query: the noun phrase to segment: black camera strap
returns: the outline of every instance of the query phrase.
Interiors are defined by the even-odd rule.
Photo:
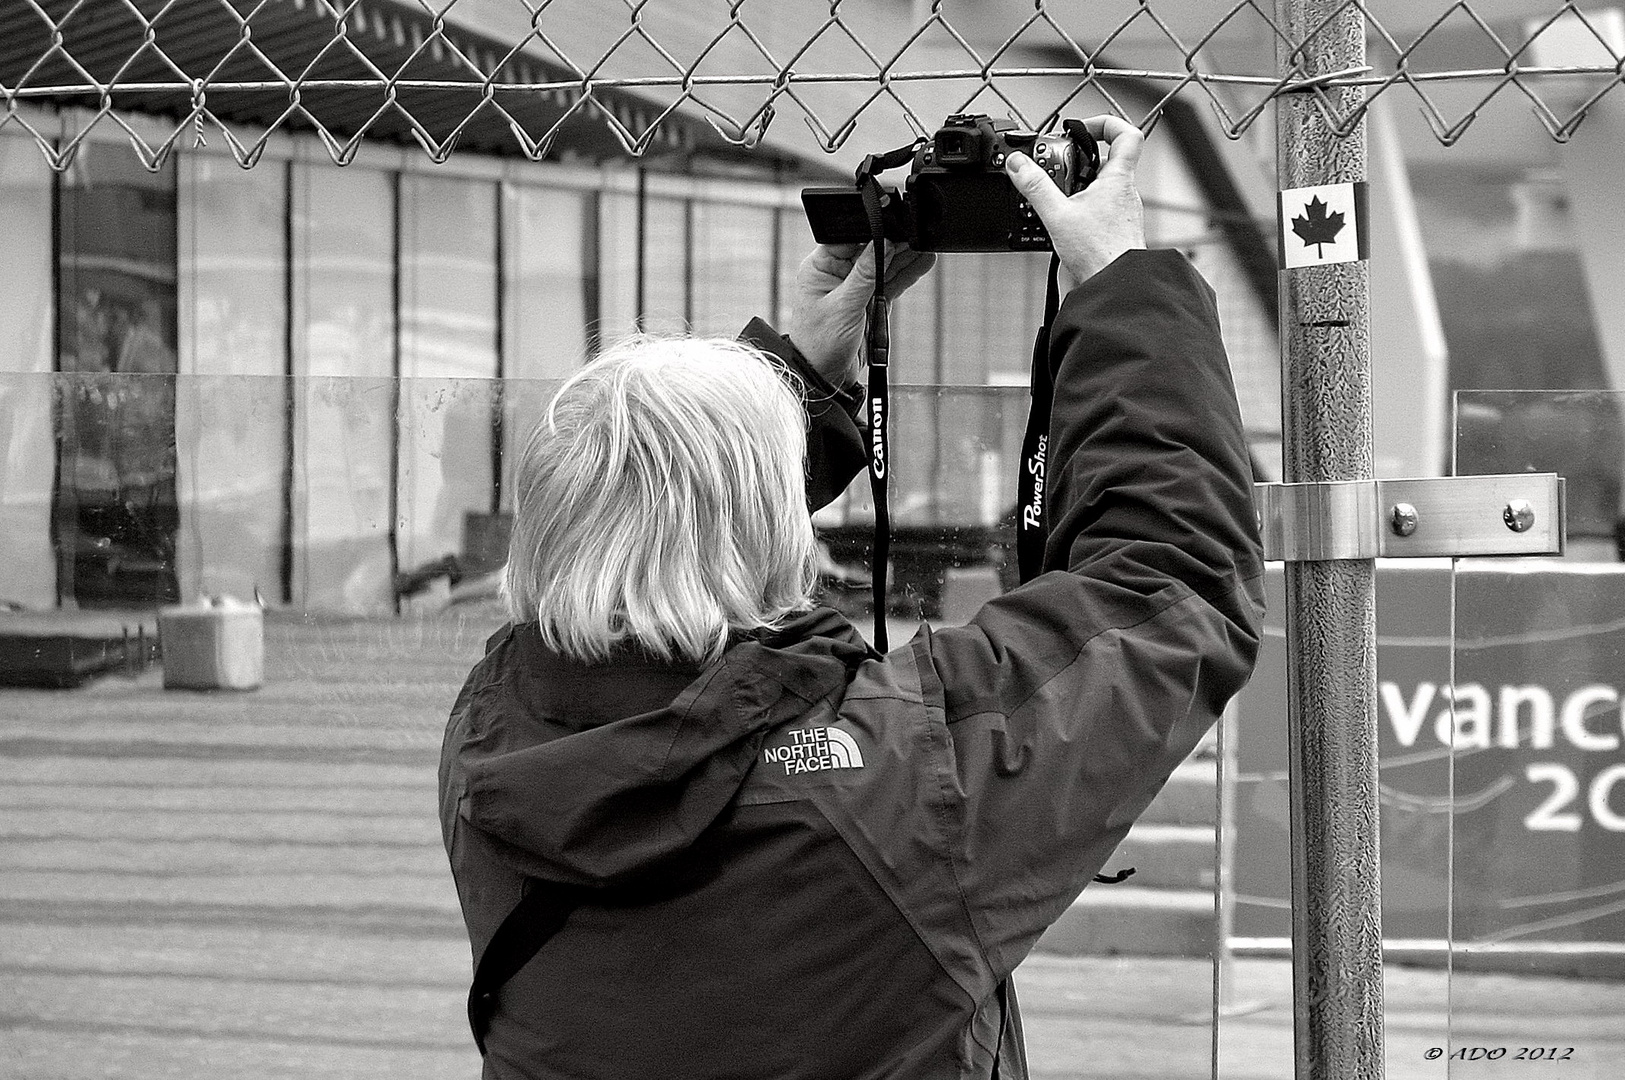
[[[889,650],[886,620],[887,569],[890,537],[888,487],[889,443],[889,310],[885,284],[884,194],[876,174],[911,161],[917,143],[884,154],[867,156],[855,175],[869,224],[875,263],[875,283],[867,314],[864,355],[867,366],[867,397],[870,444],[869,474],[875,514],[874,541],[871,569],[875,648],[883,653]]]
[[[1050,328],[1057,314],[1059,303],[1058,273],[1060,264],[1058,256],[1052,255],[1049,265],[1043,321],[1036,336],[1031,370],[1030,409],[1018,473],[1017,556],[1020,582],[1028,581],[1040,574],[1048,535],[1047,494],[1050,414],[1053,396],[1053,377],[1048,363]]]
[[[563,926],[571,914],[590,894],[584,887],[527,877],[519,901],[498,927],[479,957],[467,1001],[467,1012],[471,1030],[482,1058],[486,1053],[485,1039],[496,1008],[498,991],[534,957]]]

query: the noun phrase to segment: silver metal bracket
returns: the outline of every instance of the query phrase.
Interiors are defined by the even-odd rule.
[[[1562,554],[1565,544],[1564,479],[1548,472],[1474,476],[1300,483],[1262,483],[1254,486],[1265,559],[1296,562],[1404,557],[1443,557]]]

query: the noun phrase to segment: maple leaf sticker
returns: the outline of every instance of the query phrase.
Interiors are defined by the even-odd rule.
[[[1335,242],[1345,223],[1343,212],[1336,212],[1328,215],[1326,204],[1317,195],[1306,204],[1304,214],[1291,219],[1292,230],[1302,241],[1305,248],[1314,245],[1317,249],[1317,258],[1324,258],[1323,245]]]

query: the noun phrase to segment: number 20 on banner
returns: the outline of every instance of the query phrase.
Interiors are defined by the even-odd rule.
[[[1615,788],[1625,781],[1625,763],[1616,763],[1603,770],[1590,781],[1584,800],[1580,798],[1581,782],[1574,769],[1566,764],[1555,762],[1538,762],[1525,765],[1525,778],[1532,783],[1550,783],[1553,787],[1538,807],[1524,818],[1525,827],[1532,831],[1555,831],[1580,832],[1583,822],[1580,807],[1589,808],[1593,822],[1610,831],[1625,832],[1625,816],[1613,808],[1612,798]]]

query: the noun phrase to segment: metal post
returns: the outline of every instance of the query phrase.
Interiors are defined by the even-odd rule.
[[[1378,847],[1374,560],[1287,562],[1286,571],[1296,1072],[1298,1080],[1361,1080],[1383,1076],[1382,944]],[[1373,473],[1367,262],[1363,260],[1283,270],[1280,276],[1280,320],[1283,355],[1283,462],[1288,483],[1370,479]],[[1312,91],[1285,93],[1277,99],[1278,183],[1284,189],[1366,180],[1364,121],[1346,137],[1337,136]],[[1281,70],[1309,77],[1360,67],[1365,63],[1364,16],[1345,0],[1276,0],[1276,18],[1286,40],[1277,46]],[[1333,118],[1349,115],[1364,99],[1361,88],[1324,89]]]

